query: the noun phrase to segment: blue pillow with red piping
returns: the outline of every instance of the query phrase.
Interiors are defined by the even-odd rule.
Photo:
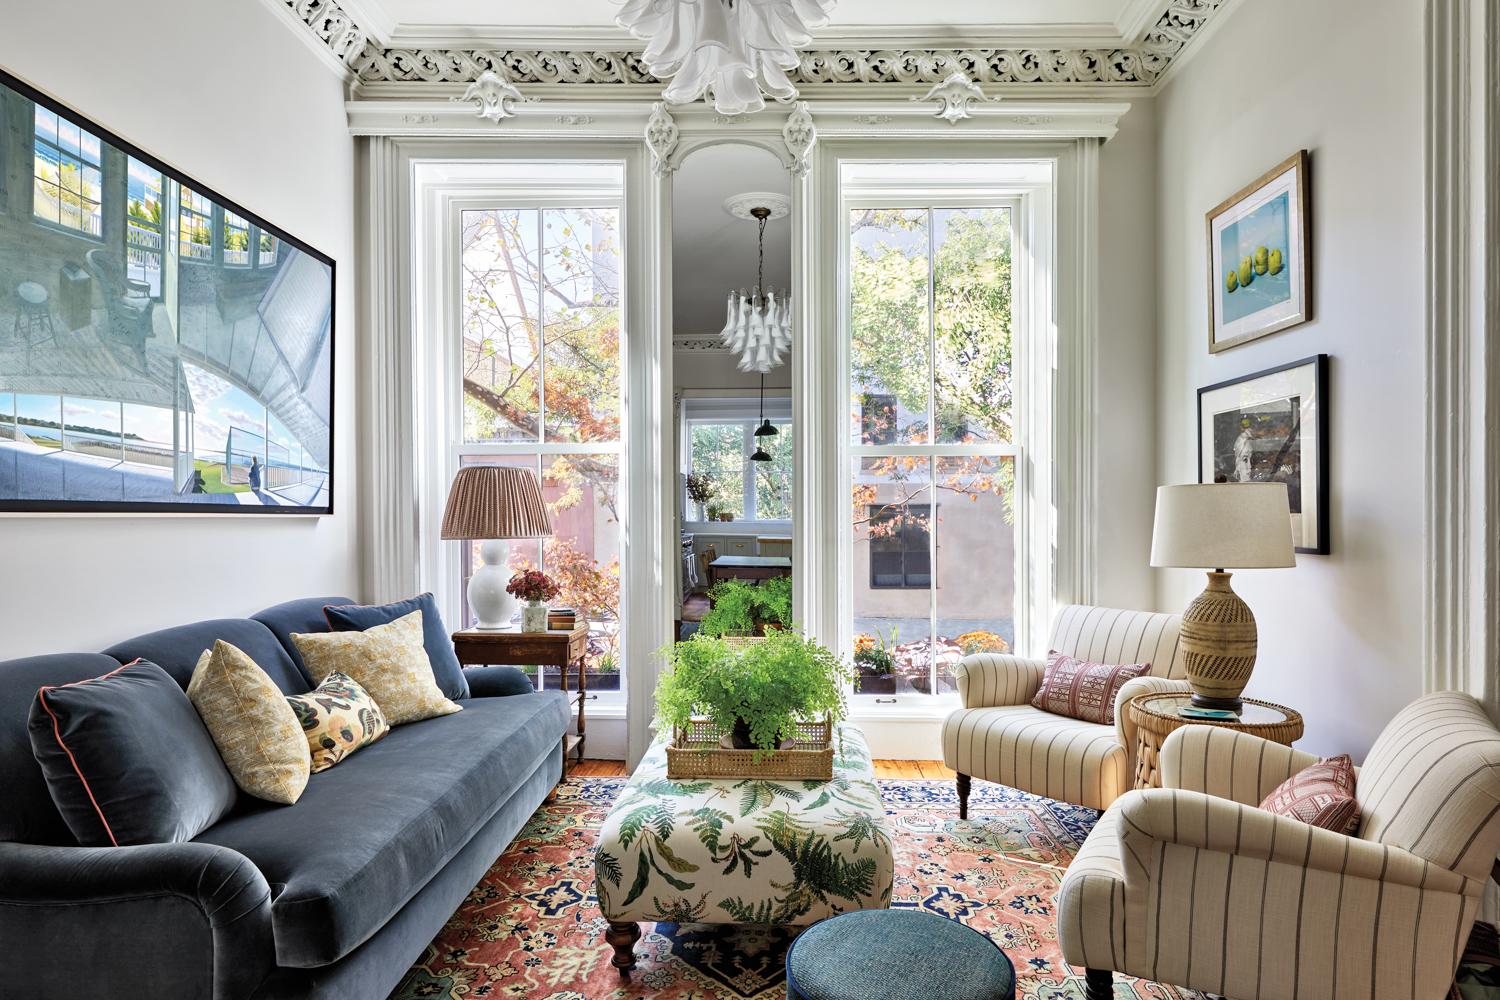
[[[235,806],[238,790],[208,731],[183,690],[161,666],[138,659],[97,678],[37,690],[27,724],[33,753],[43,772],[52,799],[81,847],[104,847],[186,842],[221,820]]]

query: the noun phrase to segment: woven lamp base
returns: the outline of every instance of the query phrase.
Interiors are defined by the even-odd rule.
[[[1191,602],[1183,614],[1180,635],[1187,678],[1194,692],[1192,704],[1200,708],[1228,709],[1237,712],[1241,709],[1240,695],[1250,678],[1256,658],[1258,637],[1254,616],[1247,604],[1232,590],[1229,581],[1232,574],[1220,571],[1208,572],[1208,587]]]

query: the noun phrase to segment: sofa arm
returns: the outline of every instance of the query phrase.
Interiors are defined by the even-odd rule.
[[[531,679],[518,668],[510,666],[466,667],[463,672],[469,686],[470,697],[498,697],[534,693],[536,689]]]
[[[1211,726],[1185,725],[1169,734],[1162,746],[1159,756],[1163,787],[1194,791],[1256,807],[1282,783],[1308,766],[1320,762],[1321,758],[1250,734]]]
[[[19,997],[74,996],[80,983],[107,984],[111,998],[198,996],[232,1000],[250,997],[275,967],[270,888],[259,870],[242,854],[213,844],[183,843],[106,848],[56,847],[0,842],[0,967],[0,980]]]
[[[1004,654],[980,653],[962,658],[953,668],[961,699],[964,708],[994,707],[1027,704],[1041,687],[1046,665],[1045,661],[1025,658]]]
[[[1131,791],[1120,798],[1119,842],[1128,893],[1149,885],[1155,842],[1165,842],[1212,852],[1439,892],[1478,896],[1484,884],[1433,864],[1400,848],[1351,837],[1240,803],[1182,789],[1164,788]]]
[[[1127,707],[1131,699],[1146,694],[1173,693],[1191,693],[1191,686],[1187,681],[1147,675],[1131,679],[1123,685],[1117,695],[1115,705],[1115,722],[1118,740],[1132,757],[1135,753],[1138,726],[1131,718]]]

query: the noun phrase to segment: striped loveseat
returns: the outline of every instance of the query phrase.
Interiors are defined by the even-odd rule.
[[[1102,810],[1134,784],[1136,729],[1123,708],[1133,696],[1161,691],[1188,691],[1179,644],[1180,616],[1082,606],[1064,606],[1056,612],[1048,648],[1089,662],[1112,664],[1150,663],[1150,672],[1123,685],[1116,700],[1115,725],[1103,725],[1052,714],[1030,705],[1043,680],[1046,661],[999,654],[972,654],[954,666],[962,705],[945,719],[942,732],[945,764],[957,772],[961,818],[966,818],[970,778],[976,777],[1055,799]]]
[[[1446,996],[1500,845],[1500,734],[1473,698],[1457,692],[1424,696],[1400,712],[1379,737],[1358,774],[1356,792],[1363,812],[1358,836],[1345,836],[1256,808],[1274,787],[1320,758],[1249,735],[1200,725],[1183,727],[1166,738],[1162,751],[1163,788],[1126,792],[1107,810],[1066,872],[1057,897],[1059,938],[1067,962],[1087,968],[1089,1000],[1109,997],[1110,971],[1247,1000],[1432,1000]]]

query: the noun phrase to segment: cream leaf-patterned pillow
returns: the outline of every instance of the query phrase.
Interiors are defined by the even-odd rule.
[[[306,667],[317,684],[336,671],[353,679],[373,698],[392,726],[462,711],[461,707],[446,697],[438,687],[423,643],[422,614],[420,609],[389,623],[361,631],[291,634]]]
[[[286,699],[301,723],[310,751],[312,772],[316,773],[332,766],[357,750],[378,740],[387,734],[390,728],[376,700],[352,679],[337,672],[328,675],[315,690],[300,696],[290,696]]]
[[[221,639],[201,654],[187,689],[187,696],[198,712],[237,785],[250,795],[277,803],[292,804],[301,796],[310,776],[310,755],[302,727],[284,694],[269,677],[247,654]]]

